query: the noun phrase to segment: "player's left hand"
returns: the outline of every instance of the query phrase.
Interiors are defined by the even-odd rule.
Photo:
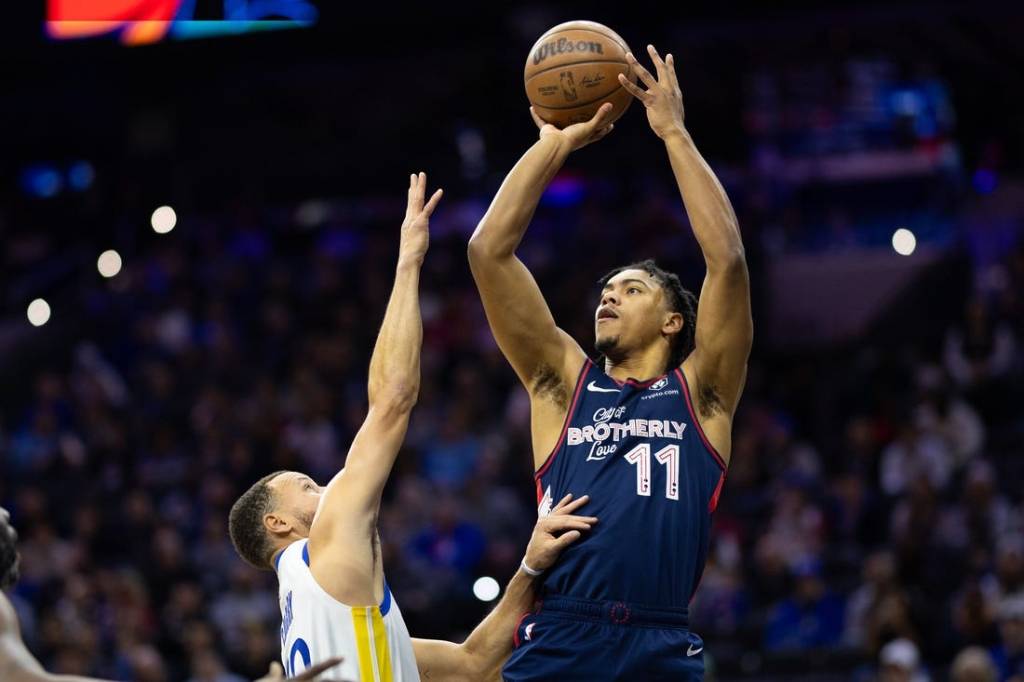
[[[402,223],[399,253],[399,261],[407,259],[411,262],[422,263],[429,244],[429,221],[432,214],[443,194],[443,190],[437,189],[425,203],[425,195],[427,184],[427,178],[425,173],[410,174],[406,215]]]
[[[538,519],[526,551],[524,562],[531,568],[541,572],[550,568],[563,550],[581,537],[582,532],[589,531],[599,520],[595,517],[576,516],[572,513],[589,502],[589,496],[585,495],[573,501],[573,494],[568,494],[545,516]]]
[[[340,664],[344,659],[340,657],[334,657],[323,661],[310,667],[302,673],[292,678],[286,678],[290,681],[311,681],[316,679],[319,674]],[[280,663],[273,662],[266,676],[255,682],[285,682],[284,673]],[[343,680],[326,680],[323,682],[347,682]]]
[[[675,70],[673,56],[669,53],[664,61],[652,44],[648,46],[648,52],[656,68],[657,79],[645,67],[640,64],[632,53],[626,53],[627,61],[642,83],[647,87],[646,91],[629,80],[623,73],[618,78],[622,87],[644,104],[651,129],[662,139],[684,131],[684,110],[682,97]]]

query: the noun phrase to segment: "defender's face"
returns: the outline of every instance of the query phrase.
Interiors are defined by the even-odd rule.
[[[10,524],[10,513],[0,506],[0,590],[11,586],[17,581],[19,557],[16,550],[18,536],[15,530]]]
[[[617,274],[608,281],[601,293],[601,300],[595,312],[595,336],[597,349],[607,355],[623,354],[651,343],[660,337],[668,315],[664,300],[664,291],[660,284],[644,270],[630,269]]]
[[[308,536],[310,528],[315,517],[324,489],[313,481],[309,476],[298,472],[285,472],[274,478],[268,485],[274,494],[276,502],[274,514],[291,524],[292,528],[301,535]]]

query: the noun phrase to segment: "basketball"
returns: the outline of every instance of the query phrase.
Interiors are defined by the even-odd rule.
[[[527,96],[540,118],[560,128],[590,119],[604,102],[611,102],[613,106],[610,121],[617,120],[628,108],[633,98],[619,83],[618,74],[622,73],[635,82],[637,78],[625,58],[630,49],[619,35],[604,25],[589,21],[572,21],[557,25],[542,35],[530,50],[524,71],[524,79]]]

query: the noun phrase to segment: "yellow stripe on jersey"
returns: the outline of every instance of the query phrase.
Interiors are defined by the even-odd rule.
[[[356,638],[358,657],[358,665],[360,673],[359,682],[377,682],[370,644],[370,634],[368,624],[367,612],[370,607],[355,607],[351,609],[354,630]]]
[[[393,682],[390,655],[390,649],[388,641],[386,628],[381,614],[379,608],[375,607],[371,610],[376,658],[380,674],[380,682]]]

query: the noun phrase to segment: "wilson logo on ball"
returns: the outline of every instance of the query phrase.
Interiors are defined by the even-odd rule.
[[[597,54],[604,54],[602,44],[598,42],[580,40],[576,41],[572,41],[566,38],[559,38],[559,39],[544,43],[535,49],[533,56],[533,61],[534,65],[538,65],[551,56],[568,53],[581,52],[587,52]]]

